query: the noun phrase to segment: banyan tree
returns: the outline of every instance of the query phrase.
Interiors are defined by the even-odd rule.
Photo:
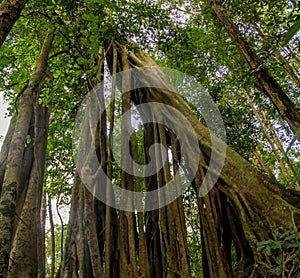
[[[48,126],[55,123],[58,103],[68,103],[57,92],[66,91],[68,97],[76,104],[63,108],[63,114],[70,113],[77,114],[74,128],[71,124],[65,129],[66,134],[73,130],[73,147],[75,166],[73,176],[69,181],[72,185],[70,212],[62,259],[54,277],[192,277],[191,266],[192,257],[188,245],[188,235],[190,231],[186,219],[184,191],[192,195],[199,221],[201,242],[197,248],[201,249],[202,271],[198,277],[271,277],[269,267],[275,258],[258,248],[259,243],[274,239],[273,231],[279,228],[299,234],[300,216],[299,191],[285,188],[273,177],[260,170],[226,144],[222,126],[218,126],[213,130],[206,126],[181,90],[194,90],[191,79],[184,84],[185,80],[176,79],[176,70],[171,75],[161,68],[150,55],[111,22],[107,37],[97,41],[97,50],[78,44],[86,34],[84,29],[77,34],[76,24],[83,24],[80,17],[75,19],[74,40],[67,36],[66,31],[71,23],[62,17],[55,22],[62,27],[54,26],[40,33],[39,54],[33,70],[14,102],[15,111],[0,154],[0,277],[46,277],[45,232],[45,198],[46,184],[45,173],[54,169],[44,161],[51,150],[47,149]],[[80,73],[80,82],[71,77],[66,82],[65,87],[58,89],[60,59],[66,54],[76,66],[70,65],[71,69]],[[213,122],[218,118],[206,98],[197,95],[205,119]],[[300,271],[300,258],[297,254],[284,264],[292,278]],[[81,7],[69,3],[65,4],[75,13],[81,13]],[[98,19],[85,16],[86,22],[96,22],[97,28],[103,32]],[[104,7],[103,17],[108,17],[111,7]],[[68,49],[58,47],[63,39]],[[41,18],[50,18],[42,12],[37,12]],[[56,17],[57,10],[48,12]],[[62,167],[62,162],[57,161],[57,168]],[[288,118],[290,126],[293,118]],[[94,33],[92,40],[97,40]]]

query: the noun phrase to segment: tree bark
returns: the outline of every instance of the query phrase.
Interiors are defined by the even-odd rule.
[[[20,15],[28,0],[3,0],[0,6],[0,47],[4,42],[6,38],[13,26],[20,16]]]
[[[38,116],[39,120],[34,124],[38,125],[35,129],[36,139],[34,149],[34,160],[32,170],[30,174],[30,179],[26,194],[25,200],[20,217],[21,221],[17,225],[16,232],[15,232],[10,253],[9,269],[8,270],[7,277],[45,277],[45,268],[43,254],[44,243],[42,240],[42,230],[40,218],[42,194],[44,167],[46,151],[49,116],[48,109],[43,107],[39,106]]]
[[[38,250],[38,260],[39,264],[38,271],[38,277],[42,278],[46,276],[46,227],[47,207],[46,192],[47,191],[43,190],[41,207],[40,216],[40,223],[38,223],[37,245],[39,247]]]
[[[9,127],[4,140],[3,143],[0,154],[0,195],[1,197],[1,192],[3,181],[5,174],[7,161],[10,145],[13,133],[14,133],[16,117],[15,113],[11,118],[10,122]]]
[[[137,260],[135,236],[135,225],[134,213],[129,211],[120,211],[119,224],[119,240],[120,266],[120,277],[138,277]],[[125,155],[123,145],[128,144],[126,136],[126,129],[130,126],[132,122],[122,121],[121,128],[122,135],[121,162],[121,167],[123,170],[124,163],[128,163]],[[121,188],[128,190],[134,191],[134,183],[133,176],[121,170]],[[122,115],[127,113],[129,120],[131,116],[130,107],[130,95],[126,93],[122,95]],[[125,59],[126,53],[125,51],[120,51],[122,66],[125,70],[129,69],[130,67]],[[128,83],[125,76],[125,78],[122,82],[122,91],[127,91]],[[133,200],[126,200],[123,195],[120,200],[125,200],[125,202],[133,202]],[[131,162],[129,168],[132,170],[133,166]],[[129,142],[130,148],[132,143],[130,137]],[[117,65],[117,60],[113,63]],[[116,55],[113,59],[117,59]]]
[[[254,74],[260,84],[260,88],[267,97],[271,100],[278,112],[281,117],[286,120],[295,135],[300,129],[300,113],[296,106],[289,98],[285,93],[280,86],[273,77],[268,71],[254,51],[244,38],[238,28],[231,19],[222,5],[218,0],[207,0],[207,2],[211,7],[223,25],[225,29],[231,38],[236,47],[247,63],[249,65],[250,69],[254,71]]]
[[[211,135],[217,143],[214,150],[219,154],[221,149],[227,148],[227,154],[223,169],[215,186],[204,198],[198,198],[198,205],[201,216],[203,259],[204,277],[242,277],[249,276],[253,273],[254,277],[265,276],[264,268],[254,266],[267,259],[256,250],[258,242],[270,238],[270,231],[276,227],[292,228],[300,222],[300,206],[297,200],[299,193],[281,189],[275,182],[257,170],[223,142]],[[94,254],[100,254],[102,268],[97,273],[102,271],[102,275],[108,277],[139,277],[143,271],[147,277],[190,277],[190,273],[182,202],[180,198],[167,206],[145,213],[145,234],[147,246],[139,253],[139,238],[142,237],[143,228],[133,212],[111,210],[110,215],[106,211],[108,207],[104,204],[93,206],[95,210],[87,217],[90,223],[86,223],[84,212],[93,201],[84,197],[86,189],[77,174],[72,195],[72,204],[61,277],[93,277],[96,261]],[[123,43],[116,40],[117,56],[114,50],[107,48],[107,63],[112,73],[115,66],[117,72],[133,68],[146,67],[136,75],[132,73],[130,81],[139,83],[143,87],[123,96],[123,113],[129,111],[130,101],[137,104],[156,102],[172,106],[188,120],[194,128],[197,138],[197,143],[188,145],[187,155],[184,159],[186,171],[190,170],[188,164],[194,160],[198,145],[201,149],[200,164],[197,174],[193,182],[195,193],[199,193],[204,176],[208,169],[212,148],[209,130],[201,124],[182,97],[174,92],[174,88],[157,64],[144,51],[130,52]],[[112,153],[106,156],[106,145],[99,143],[106,140],[107,133],[103,133],[105,125],[100,118],[100,129],[96,133],[105,137],[100,140],[90,129],[94,114],[86,107],[86,114],[82,123],[81,139],[87,139],[91,146],[85,144],[78,154],[85,159],[82,165],[88,164],[89,150],[97,149],[98,159],[102,166],[104,156],[113,159]],[[150,162],[149,149],[155,142],[167,146],[168,142],[167,135],[171,137],[173,165],[181,154],[177,150],[175,137],[158,124],[150,123],[144,126],[144,151],[145,163]],[[162,187],[171,177],[170,163],[167,163],[155,174],[144,179],[144,188],[148,191]],[[179,118],[167,111],[150,111],[158,123],[163,118],[178,125],[186,138],[190,138],[192,132],[189,127],[182,124]],[[132,176],[121,170],[121,187],[131,190],[137,190],[138,184]],[[103,227],[98,234],[88,238],[87,230],[95,224],[90,222],[95,222],[97,227]],[[149,268],[141,270],[139,264],[146,250]],[[83,175],[84,180],[90,178],[98,166],[91,163],[88,167],[90,171]],[[133,136],[129,141],[132,156],[136,157],[136,143]],[[232,268],[232,247],[237,251],[237,269]],[[110,218],[112,223],[105,233],[110,233],[103,239],[102,235]],[[93,251],[88,244],[91,238],[99,250]],[[128,91],[124,86],[127,82],[122,81],[119,90]],[[158,150],[156,155],[157,163],[163,156]],[[96,100],[91,99],[91,106],[97,109]],[[102,262],[109,262],[109,266],[104,266]],[[105,258],[107,249],[110,258]],[[118,170],[110,168],[111,172]],[[152,200],[145,200],[146,204]],[[118,233],[114,232],[118,226]],[[104,272],[108,269],[109,273]]]
[[[268,260],[264,255],[257,251],[257,243],[270,238],[271,231],[279,227],[287,229],[294,229],[300,222],[300,204],[296,201],[300,196],[300,192],[282,189],[274,180],[259,172],[248,162],[221,141],[213,136],[218,142],[215,152],[222,146],[227,148],[227,155],[218,181],[214,188],[204,197],[199,199],[199,207],[203,232],[202,242],[206,251],[207,261],[206,277],[243,277],[247,276],[260,277],[265,275],[265,269],[259,262]],[[132,82],[139,82],[142,88],[131,94],[133,102],[137,105],[143,103],[157,102],[172,106],[182,114],[192,125],[196,133],[202,154],[200,172],[207,173],[212,147],[208,129],[201,124],[180,95],[174,93],[174,89],[164,74],[150,57],[142,51],[133,52],[128,51],[126,56],[132,68],[147,67],[132,76]],[[162,117],[180,124],[180,120],[170,113],[164,111],[155,115],[157,120]],[[237,253],[238,268],[233,272],[231,264],[231,249],[232,243]],[[188,161],[194,157],[196,146],[190,145],[189,156],[184,159]],[[203,178],[203,174],[195,180],[195,186],[198,194]],[[187,136],[192,132],[185,125],[179,126]],[[122,68],[118,68],[118,72],[122,71]],[[117,64],[122,65],[121,61]]]
[[[48,205],[49,217],[50,229],[51,247],[51,254],[50,271],[50,278],[54,278],[55,270],[55,256],[56,252],[55,243],[55,231],[53,217],[51,199],[48,195]]]
[[[163,272],[163,261],[161,243],[161,234],[159,226],[159,209],[151,211],[145,213],[145,218],[146,226],[145,224],[148,256],[150,272],[150,277],[160,277]],[[153,145],[155,141],[154,134],[154,124],[150,123],[144,125],[144,142],[145,164],[148,164],[150,160],[149,152],[149,148]],[[158,189],[158,180],[156,175],[145,177],[145,190],[150,191]],[[145,200],[145,202],[150,201],[151,203],[151,200]]]
[[[0,204],[0,223],[1,227],[0,234],[0,272],[2,277],[6,277],[9,260],[9,255],[11,250],[13,235],[13,224],[15,217],[17,202],[19,196],[17,195],[26,184],[22,178],[24,169],[31,170],[29,165],[23,164],[27,151],[25,146],[27,135],[33,120],[34,110],[34,100],[35,92],[38,91],[39,85],[44,79],[46,75],[47,63],[47,59],[51,50],[52,44],[53,36],[52,34],[46,37],[44,44],[37,61],[35,69],[29,80],[28,87],[21,96],[19,113],[17,116],[15,128],[11,141],[7,161],[5,175],[3,180]],[[39,166],[35,160],[36,171],[38,171],[37,175],[43,172],[43,160],[41,160]],[[40,180],[39,176],[36,181]],[[45,132],[44,130],[40,132]]]
[[[268,164],[263,158],[259,152],[258,150],[253,149],[253,152],[255,156],[263,168],[266,173],[272,178],[275,180],[276,180],[275,176],[274,176],[273,172],[270,168]]]
[[[115,210],[96,199],[81,181],[79,175],[76,173],[73,190],[70,215],[63,262],[60,273],[60,277],[119,277],[118,266],[116,251],[117,238],[116,233],[116,215]],[[84,115],[83,123],[84,128],[81,132],[80,138],[86,142],[92,143],[91,146],[84,146],[88,149],[91,148],[96,150],[99,162],[105,173],[109,168],[108,164],[113,163],[108,161],[107,150],[107,138],[106,113],[104,112],[99,119],[95,119],[94,115],[89,112]],[[102,91],[96,98],[91,100],[91,106],[103,107],[104,103],[104,96]],[[91,132],[90,125],[95,126],[96,123],[97,129],[95,134]],[[96,169],[98,165],[88,165],[92,171]],[[82,157],[86,157],[86,152],[77,154]],[[100,70],[103,71],[103,65],[100,65]],[[100,122],[95,123],[95,120]],[[107,174],[112,175],[112,173]]]

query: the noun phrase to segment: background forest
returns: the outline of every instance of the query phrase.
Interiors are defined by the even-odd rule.
[[[299,159],[300,117],[299,43],[300,9],[299,0],[256,0],[130,1],[72,0],[16,1],[3,0],[0,5],[0,89],[9,105],[10,126],[3,141],[0,158],[0,277],[234,277],[300,277],[300,163]],[[82,174],[75,165],[72,139],[76,116],[86,96],[105,76],[109,78],[119,72],[144,66],[165,67],[185,73],[203,86],[216,103],[225,124],[227,152],[222,172],[214,188],[203,198],[199,196],[200,187],[206,173],[213,148],[205,120],[199,111],[197,90],[189,97],[182,98],[174,94],[164,74],[157,69],[149,78],[168,89],[155,90],[151,88],[134,90],[113,101],[115,93],[122,89],[111,79],[109,94],[101,94],[97,100],[99,107],[109,102],[109,108],[100,116],[96,134],[84,129],[81,135],[92,142],[90,147],[95,149],[99,163],[113,183],[125,189],[136,191],[149,191],[160,188],[172,178],[177,183],[174,173],[178,170],[180,159],[184,162],[185,174],[190,171],[188,162],[193,159],[193,145],[188,151],[190,156],[182,158],[176,135],[171,129],[157,123],[141,125],[129,141],[131,155],[136,162],[146,164],[150,162],[149,149],[152,144],[159,143],[168,148],[168,162],[152,176],[141,178],[126,173],[115,160],[112,140],[121,132],[116,127],[125,111],[130,111],[132,117],[141,112],[131,108],[142,103],[160,102],[174,106],[194,126],[201,152],[199,168],[191,184],[186,184],[180,197],[168,205],[152,211],[132,212],[120,210],[99,200],[84,185]],[[156,115],[154,110],[154,116],[165,118],[179,126],[187,135],[190,131],[177,118],[162,110]],[[83,150],[78,156],[88,157],[88,150]],[[156,160],[161,159],[162,153],[156,153]],[[54,214],[61,220],[55,223]],[[107,196],[114,195],[107,190]]]

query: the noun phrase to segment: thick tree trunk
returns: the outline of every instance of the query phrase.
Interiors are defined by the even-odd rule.
[[[41,256],[44,242],[42,242],[40,219],[41,204],[43,183],[43,178],[45,158],[47,142],[47,136],[49,117],[48,109],[40,106],[38,108],[38,122],[34,121],[36,126],[35,131],[36,139],[34,147],[34,160],[24,203],[20,217],[21,220],[17,220],[17,227],[13,238],[12,247],[10,253],[10,259],[7,277],[45,277],[45,270],[44,259],[42,255]]]
[[[112,210],[109,215],[105,212],[109,208],[100,202],[96,205],[90,205],[97,203],[91,196],[77,175],[76,177],[72,197],[72,204],[61,277],[94,277],[101,274],[106,277],[140,277],[142,272],[142,257],[148,261],[144,270],[145,277],[190,277],[189,260],[185,230],[183,208],[181,198],[162,208],[145,213],[145,235],[148,245],[143,247],[143,254],[139,252],[139,239],[144,233],[140,223],[136,221],[136,213]],[[242,275],[257,277],[264,274],[264,270],[253,267],[266,258],[256,250],[257,242],[270,238],[270,231],[276,227],[293,228],[295,223],[300,223],[300,206],[296,200],[300,194],[293,191],[284,191],[272,180],[258,171],[223,142],[213,136],[215,143],[213,149],[219,155],[213,163],[218,163],[221,150],[227,147],[227,154],[223,168],[216,185],[204,198],[198,198],[198,205],[201,218],[203,253],[203,265],[205,277],[243,277]],[[190,122],[195,131],[198,143],[188,145],[187,156],[184,157],[186,172],[190,170],[187,165],[194,160],[199,145],[201,149],[200,166],[193,184],[198,195],[211,158],[212,146],[209,130],[201,124],[182,97],[174,92],[174,89],[165,75],[148,55],[141,51],[132,54],[124,45],[117,43],[117,56],[114,50],[107,49],[108,65],[112,73],[115,64],[117,73],[130,68],[148,67],[131,75],[133,84],[139,83],[143,88],[131,92],[130,99],[137,105],[144,103],[158,102],[173,107]],[[96,133],[101,135],[99,140],[91,128],[97,111],[97,99],[90,98],[91,109],[86,108],[82,124],[81,139],[85,143],[77,155],[84,159],[77,169],[84,181],[87,182],[99,167],[89,162],[90,151],[97,150],[98,160],[104,169],[108,169],[106,159],[106,145],[100,143],[106,141],[106,124],[100,118],[100,129]],[[151,115],[155,115],[156,123],[144,125],[144,150],[145,164],[149,162],[149,149],[155,142],[167,146],[170,136],[174,171],[175,173],[179,155],[176,144],[176,136],[156,122],[166,119],[181,128],[188,141],[192,131],[175,115],[164,109],[164,111],[151,111]],[[144,179],[144,188],[148,191],[163,187],[171,178],[170,164],[166,163],[157,173]],[[135,178],[121,170],[121,187],[136,191],[139,186]],[[236,271],[231,268],[232,247],[236,250],[238,266]],[[136,146],[135,137],[129,139],[131,155],[136,158]],[[129,107],[128,94],[123,97],[124,105],[123,114]],[[162,154],[156,150],[156,162],[162,159]],[[110,226],[106,231],[107,219],[111,220]],[[123,79],[119,89],[125,89]],[[107,249],[110,258],[105,258]],[[94,226],[98,227],[96,235]],[[145,199],[145,203],[153,201]],[[108,234],[103,238],[104,231]],[[109,262],[109,267],[103,264]],[[111,153],[108,157],[113,158]]]
[[[190,271],[187,247],[187,241],[185,229],[183,207],[182,201],[179,197],[179,199],[166,206],[158,210],[158,215],[155,211],[148,214],[157,214],[155,218],[147,217],[146,223],[150,229],[146,229],[146,237],[150,239],[147,246],[150,271],[146,274],[152,277],[190,277]],[[145,178],[145,185],[147,190],[151,190],[161,188],[172,179],[170,163],[166,163],[160,171],[154,176],[149,178]],[[153,140],[151,145],[145,147],[145,151],[146,165],[149,161],[148,153],[147,149],[154,143],[158,143],[167,146],[167,141],[164,127],[155,124],[148,126],[150,134],[145,133],[146,139],[149,143]],[[117,44],[118,53],[117,72],[130,69],[132,64],[128,57],[127,49],[124,46]],[[138,274],[131,268],[136,266],[134,262],[132,265],[132,258],[138,256],[133,254],[133,250],[128,245],[128,251],[132,255],[126,254],[131,258],[129,266],[128,261],[124,262],[128,264],[127,269],[131,269],[133,277]],[[128,99],[128,94],[123,94],[122,103],[126,103],[123,112],[129,113],[130,106],[130,99]],[[122,180],[130,181],[126,188],[130,190],[138,190],[131,185],[132,182],[136,188],[136,185],[130,176],[126,179],[126,173],[123,173]],[[132,235],[130,238],[130,232],[132,233],[130,225],[136,225],[129,216],[126,227],[128,238],[132,240]],[[108,64],[111,70],[115,60],[108,54]],[[156,149],[156,163],[163,158],[160,151]],[[122,80],[122,92],[127,92],[126,80]],[[178,162],[175,158],[175,154],[173,151],[172,156],[175,170]],[[134,146],[133,137],[129,140],[131,148]],[[171,143],[175,146],[176,138],[172,136]],[[164,198],[164,196],[158,196],[158,198]],[[140,238],[140,232],[136,235]],[[142,254],[138,254],[139,260]],[[133,246],[135,244],[128,244]]]
[[[0,48],[13,26],[20,16],[20,15],[28,0],[4,0],[1,2],[0,9]]]
[[[227,153],[224,164],[219,180],[212,191],[203,198],[199,198],[199,208],[201,215],[201,222],[203,229],[203,244],[207,258],[206,262],[208,277],[223,277],[240,276],[233,272],[231,265],[231,243],[235,246],[238,264],[238,272],[248,276],[252,273],[254,278],[265,274],[263,267],[257,267],[260,261],[268,260],[257,250],[257,243],[270,238],[271,230],[280,227],[292,230],[300,221],[300,206],[298,202],[300,195],[297,191],[284,190],[272,179],[259,172],[248,162],[227,146]],[[192,125],[197,135],[202,154],[199,176],[195,181],[195,185],[198,194],[203,180],[203,175],[207,170],[212,148],[211,141],[208,129],[201,124],[182,97],[176,93],[163,73],[149,56],[142,51],[135,53],[128,51],[128,61],[133,68],[148,66],[136,74],[132,73],[132,82],[138,82],[144,88],[137,90],[131,95],[136,105],[143,103],[157,102],[172,106],[182,114]],[[165,111],[160,114],[156,112],[156,118],[159,122],[160,117],[176,122],[188,137],[192,131],[185,126],[180,124],[180,120],[175,116]],[[189,154],[187,160],[193,159],[195,153],[194,146],[190,146]],[[213,138],[218,141],[216,152],[225,147],[221,140]],[[169,88],[168,90],[159,88]]]
[[[300,113],[295,105],[284,92],[280,86],[268,71],[253,50],[243,37],[241,33],[238,28],[231,19],[222,5],[218,0],[207,0],[207,2],[211,7],[221,22],[242,56],[243,56],[245,60],[249,66],[254,72],[254,74],[259,82],[260,88],[267,97],[269,97],[272,102],[276,108],[280,116],[285,120],[286,120],[295,135],[300,129]]]
[[[43,170],[43,160],[44,154],[39,154],[40,148],[42,151],[44,147],[44,132],[48,130],[43,121],[41,128],[40,123],[36,122],[36,130],[33,130],[30,125],[34,123],[34,98],[39,90],[39,85],[44,79],[46,75],[47,63],[47,59],[52,47],[53,36],[49,35],[46,39],[38,59],[35,70],[29,80],[28,86],[22,95],[20,101],[20,108],[16,120],[15,129],[10,143],[4,178],[3,180],[0,204],[0,274],[1,277],[6,277],[14,232],[14,226],[18,225],[17,223],[13,224],[15,219],[16,209],[17,205],[21,208],[20,204],[17,204],[17,200],[22,200],[24,194],[20,196],[21,192],[26,192],[27,181],[22,178],[25,176],[30,177],[29,183],[40,182],[42,178]],[[42,159],[38,161],[35,160],[34,165],[33,176],[29,174],[31,170],[32,164],[30,163],[32,155],[36,156],[35,159]],[[34,148],[33,144],[33,137],[41,136],[40,140]],[[26,147],[27,134],[30,134],[32,142]],[[31,196],[24,197],[25,202]],[[34,204],[27,204],[28,209]],[[36,206],[36,199],[32,200]],[[35,131],[39,132],[33,136]],[[38,117],[41,115],[35,115]],[[33,183],[31,186],[35,186]],[[34,154],[36,152],[37,156]]]
[[[88,208],[95,201],[81,197],[84,191],[86,197],[89,193],[77,176],[73,193],[70,219],[66,244],[66,248],[61,277],[72,277],[78,273],[80,277],[121,277],[190,277],[190,272],[184,221],[183,207],[181,199],[172,203],[167,207],[154,211],[155,217],[150,217],[149,212],[144,223],[144,214],[124,211],[119,212],[101,203],[101,206],[94,206],[95,211],[81,218],[83,208]],[[84,157],[86,161],[82,163],[85,167],[91,170],[82,177],[87,180],[96,168],[97,170],[97,165],[89,164],[89,151],[96,148],[99,162],[107,171],[107,175],[113,179],[112,173],[118,171],[112,168],[114,164],[109,160],[113,158],[112,152],[113,118],[114,108],[110,106],[110,117],[109,146],[100,143],[106,141],[107,132],[102,133],[106,128],[106,123],[100,119],[99,139],[92,131],[90,125],[94,120],[95,115],[93,109],[99,109],[99,105],[94,107],[98,100],[92,97],[90,102],[91,110],[87,109],[83,122],[81,134],[81,142],[89,143],[79,150],[78,157]],[[163,186],[164,182],[170,180],[171,172],[169,163],[158,174],[145,181],[145,188],[157,188]],[[120,60],[116,57],[115,47],[111,49],[112,72],[120,67],[130,68],[127,58],[127,50],[123,47],[119,54]],[[134,177],[124,171],[120,171],[121,177],[120,183],[122,188],[129,190],[141,190],[138,177]],[[99,256],[93,257],[94,252],[83,247],[88,246],[91,238],[86,231],[98,222],[102,223],[103,230],[93,237],[95,241],[93,245]],[[149,132],[155,142],[166,144],[166,135],[162,126],[150,126]],[[136,139],[133,135],[129,140],[131,155],[138,160],[137,143]],[[128,113],[131,105],[130,94],[123,95],[122,104],[123,113]],[[123,163],[127,163],[126,156],[122,154]],[[94,264],[99,266],[98,273],[94,269]],[[125,126],[122,126],[123,133],[126,137]],[[83,219],[89,219],[84,221],[84,225],[80,224]],[[145,148],[145,157],[149,154]],[[105,230],[105,238],[101,237]],[[126,139],[121,145],[127,144]],[[108,147],[107,159],[105,152]],[[102,92],[98,92],[100,96],[103,97]],[[84,169],[78,168],[79,173]],[[100,256],[101,262],[96,260]],[[126,200],[130,203],[134,200]],[[158,152],[157,157],[162,155]],[[121,195],[120,201],[124,200]],[[124,87],[127,82],[123,82]],[[130,164],[131,169],[134,164]],[[97,215],[102,217],[97,219]],[[103,244],[105,249],[102,249]]]
[[[119,277],[116,250],[116,245],[117,241],[116,232],[117,228],[115,220],[116,216],[114,209],[107,206],[95,198],[80,180],[79,176],[76,174],[72,196],[71,209],[68,226],[68,230],[65,247],[64,256],[60,273],[60,277]],[[97,130],[96,134],[91,133],[90,124],[95,125],[93,114],[88,113],[84,115],[83,123],[84,129],[82,130],[80,138],[86,142],[91,142],[92,146],[84,146],[84,147],[95,149],[100,163],[103,169],[109,168],[107,158],[107,145],[106,140],[107,138],[106,113],[103,113],[101,118],[97,124]],[[91,101],[92,105],[100,106],[104,105],[104,95],[100,93],[97,98]],[[86,153],[79,153],[78,156],[85,157]],[[87,165],[94,170],[97,165]],[[108,241],[104,240],[106,236]]]

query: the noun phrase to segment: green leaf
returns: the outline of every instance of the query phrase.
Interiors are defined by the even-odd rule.
[[[26,137],[26,143],[28,146],[31,142],[31,137],[32,136],[28,135]]]
[[[281,243],[280,241],[275,241],[269,246],[273,249],[281,249],[282,244]]]
[[[271,247],[269,246],[267,246],[265,250],[266,255],[270,256],[271,254]]]
[[[88,14],[83,14],[82,18],[87,21],[94,22],[99,22],[99,18],[96,16],[90,13]]]
[[[281,265],[282,259],[282,253],[281,253],[275,258],[275,263],[276,261],[277,265]]]
[[[270,244],[274,241],[270,239],[268,240],[262,241],[257,243],[258,246],[262,246]]]
[[[298,16],[294,24],[293,25],[288,31],[285,36],[285,40],[283,41],[282,46],[286,46],[295,34],[299,31],[300,27],[300,16]]]
[[[285,240],[288,241],[292,239],[294,239],[298,237],[298,235],[297,234],[293,234],[291,235],[286,237]]]

